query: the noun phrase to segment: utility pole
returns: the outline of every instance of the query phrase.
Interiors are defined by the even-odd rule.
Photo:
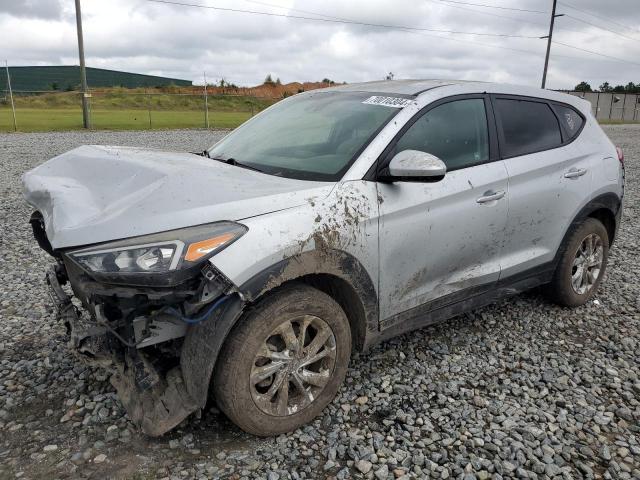
[[[88,101],[89,97],[87,82],[86,77],[86,72],[84,52],[83,32],[82,25],[82,18],[80,0],[75,0],[77,31],[81,79],[82,99],[83,121],[84,128],[89,129],[91,126]]]
[[[563,14],[556,15],[556,10],[557,0],[553,0],[552,10],[550,22],[549,32],[548,36],[540,37],[542,39],[548,39],[547,46],[544,67],[541,88],[545,89],[548,65],[549,61],[550,51],[552,40],[553,31],[555,18],[558,17],[563,16]]]
[[[5,64],[7,79],[7,85],[9,93],[12,110],[13,118],[14,131],[17,131],[17,127],[15,111],[15,107],[13,97],[11,84],[10,77],[7,60],[5,60]]]
[[[145,93],[147,97],[148,111],[149,129],[152,129],[152,125],[151,108],[151,97],[149,94],[147,89],[145,89]]]
[[[205,113],[205,126],[208,130],[209,128],[209,118],[208,105],[207,84],[206,72],[204,72],[204,93]]]

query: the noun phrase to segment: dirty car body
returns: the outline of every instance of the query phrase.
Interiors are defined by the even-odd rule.
[[[240,378],[233,395],[245,395],[257,418],[244,425],[230,407],[222,409],[246,431],[271,435],[310,420],[330,401],[341,381],[351,348],[361,350],[380,340],[442,320],[510,294],[546,283],[565,294],[559,303],[578,305],[595,292],[620,221],[624,178],[623,159],[598,126],[587,102],[575,97],[531,88],[481,83],[424,80],[356,84],[297,95],[265,110],[201,155],[119,147],[83,146],[48,161],[23,176],[25,197],[35,210],[31,222],[37,242],[57,260],[47,276],[54,304],[70,331],[72,346],[87,360],[111,370],[113,383],[131,418],[149,435],[160,435],[206,406],[214,377],[224,379],[227,366]],[[261,307],[267,310],[297,290],[311,293],[310,303],[277,307],[291,315],[286,331],[275,319],[258,318]],[[272,321],[274,330],[253,341],[248,324],[261,326]],[[260,360],[235,361],[239,345]],[[314,291],[322,305],[313,305]]]

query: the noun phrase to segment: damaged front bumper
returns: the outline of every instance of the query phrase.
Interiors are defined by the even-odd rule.
[[[68,279],[64,263],[60,263],[47,273],[46,280],[59,319],[66,325],[69,336],[69,345],[78,357],[89,364],[107,369],[111,374],[110,380],[133,423],[149,436],[158,436],[170,430],[191,414],[203,408],[207,401],[210,378],[223,340],[242,310],[243,302],[237,294],[219,289],[218,301],[204,307],[205,314],[192,324],[188,324],[185,320],[158,310],[152,316],[127,315],[127,323],[123,329],[122,321],[117,328],[109,318],[114,313],[104,311],[106,305],[92,303],[92,296],[81,298],[86,307],[90,305],[91,321],[84,320],[80,312],[62,286]],[[79,286],[72,283],[75,291]],[[112,296],[110,301],[118,301]]]

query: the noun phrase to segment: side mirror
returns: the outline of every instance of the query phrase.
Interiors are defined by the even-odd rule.
[[[410,181],[437,181],[443,178],[446,173],[446,166],[442,160],[435,156],[425,152],[414,150],[405,150],[398,153],[393,157],[382,177],[387,180]]]

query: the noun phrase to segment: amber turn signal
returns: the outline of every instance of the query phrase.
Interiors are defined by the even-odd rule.
[[[230,241],[234,239],[236,235],[233,233],[227,233],[205,240],[193,243],[189,245],[187,252],[184,258],[187,261],[193,262],[210,253]]]

